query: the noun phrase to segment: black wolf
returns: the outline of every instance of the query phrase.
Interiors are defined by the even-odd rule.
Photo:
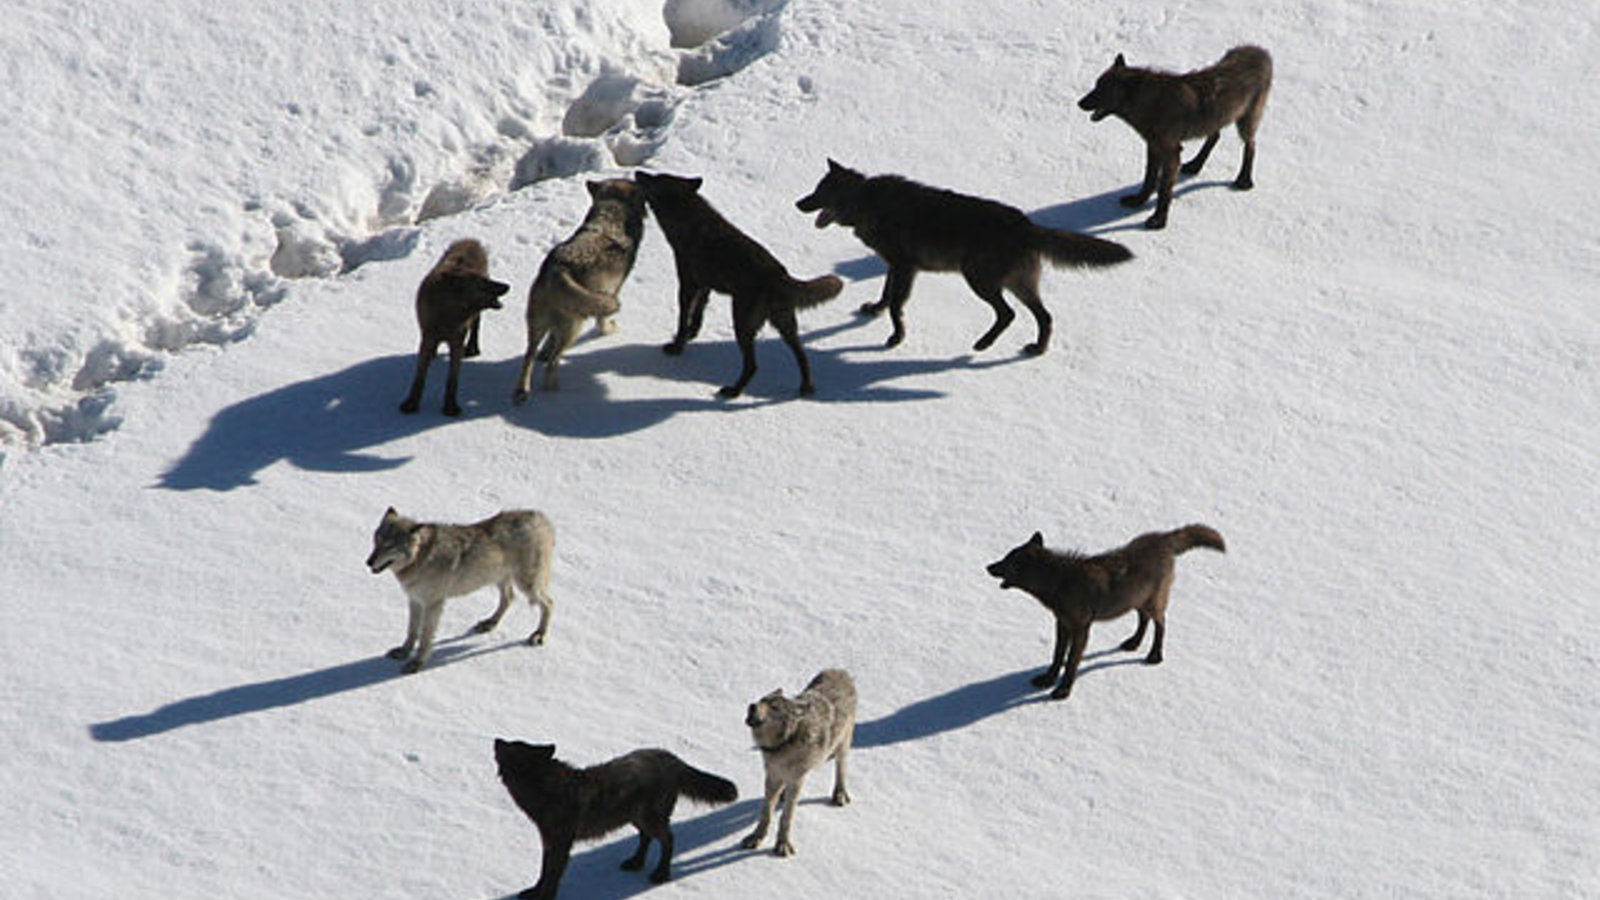
[[[707,804],[728,804],[738,797],[734,783],[694,768],[664,749],[640,749],[599,765],[578,769],[554,759],[555,746],[495,739],[494,750],[500,778],[513,799],[538,828],[544,845],[539,882],[518,895],[529,900],[554,900],[575,840],[595,839],[631,823],[640,833],[637,851],[620,865],[625,871],[642,869],[651,837],[660,844],[660,858],[650,877],[655,884],[669,881],[674,839],[669,820],[680,795]]]

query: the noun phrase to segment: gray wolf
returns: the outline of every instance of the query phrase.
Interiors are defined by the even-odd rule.
[[[1163,661],[1164,618],[1174,577],[1174,558],[1197,545],[1225,552],[1223,537],[1209,526],[1195,524],[1167,532],[1152,532],[1138,536],[1122,547],[1093,556],[1047,550],[1040,532],[986,569],[990,575],[1000,579],[1002,589],[1017,587],[1034,596],[1056,617],[1055,648],[1048,670],[1031,680],[1035,687],[1046,687],[1061,676],[1050,697],[1061,700],[1070,695],[1092,622],[1116,618],[1131,610],[1138,611],[1138,630],[1120,647],[1127,652],[1138,649],[1149,623],[1154,622],[1154,640],[1144,663],[1154,665]],[[1070,644],[1070,656],[1062,666]]]
[[[680,355],[689,341],[699,333],[710,292],[715,291],[731,295],[734,333],[743,359],[738,379],[718,392],[729,399],[742,393],[756,370],[754,340],[763,324],[771,323],[793,354],[801,374],[800,393],[805,396],[815,392],[810,367],[798,333],[796,312],[837,297],[844,285],[840,279],[831,275],[799,282],[764,247],[730,223],[698,193],[703,179],[639,172],[635,177],[674,253],[679,284],[679,319],[676,335],[663,349],[668,355]]]
[[[541,612],[538,626],[528,639],[529,645],[541,645],[546,638],[554,603],[548,591],[555,530],[546,516],[534,510],[508,510],[474,524],[462,525],[417,522],[399,515],[392,507],[387,510],[373,536],[373,549],[366,564],[374,575],[391,568],[408,598],[409,616],[405,641],[388,653],[389,658],[406,660],[405,673],[419,672],[428,662],[445,600],[465,595],[492,584],[499,588],[499,603],[493,615],[476,624],[474,631],[484,633],[494,629],[512,605],[514,584]]]
[[[1265,49],[1249,45],[1232,48],[1212,67],[1181,74],[1127,66],[1121,53],[1078,104],[1096,122],[1113,115],[1125,120],[1146,142],[1146,165],[1143,183],[1137,192],[1120,198],[1123,204],[1134,209],[1145,204],[1153,191],[1159,191],[1155,212],[1144,224],[1151,230],[1165,227],[1179,166],[1182,140],[1204,137],[1205,142],[1194,158],[1180,167],[1184,175],[1198,174],[1217,143],[1222,129],[1233,124],[1244,144],[1241,166],[1232,186],[1236,190],[1252,189],[1255,137],[1271,87],[1272,59]]]
[[[594,318],[603,334],[615,330],[615,316],[621,306],[617,295],[632,269],[643,233],[645,209],[642,191],[628,178],[586,182],[592,205],[575,233],[552,249],[546,257],[529,292],[526,314],[527,346],[513,401],[520,404],[528,399],[535,359],[545,362],[543,386],[546,390],[558,389],[557,369],[564,353],[576,339],[586,319]]]
[[[478,355],[479,316],[484,310],[502,308],[499,297],[509,290],[509,285],[488,278],[488,256],[481,243],[472,238],[453,242],[419,285],[415,305],[421,340],[416,370],[408,395],[399,407],[403,413],[413,413],[418,410],[428,369],[436,355],[440,343],[446,343],[451,354],[443,410],[447,416],[458,416],[461,411],[456,398],[462,359]]]
[[[538,882],[518,895],[529,900],[554,900],[575,841],[598,838],[629,823],[639,831],[637,851],[620,865],[623,870],[642,869],[652,837],[660,846],[660,859],[649,877],[655,884],[670,881],[674,838],[669,821],[679,796],[708,804],[728,804],[737,798],[736,786],[730,781],[694,768],[664,749],[640,749],[592,767],[578,769],[554,758],[555,746],[496,739],[493,747],[500,777],[515,803],[536,824],[544,846]]]
[[[790,839],[791,826],[802,785],[808,772],[830,758],[835,761],[835,779],[830,801],[838,807],[851,802],[845,784],[847,759],[852,743],[856,713],[856,690],[851,676],[843,669],[827,669],[816,675],[801,694],[792,699],[784,697],[780,688],[748,706],[746,722],[763,757],[765,777],[765,800],[757,827],[740,842],[746,850],[758,847],[767,834],[776,805],[781,799],[785,805],[776,836],[775,851],[778,856],[791,856],[795,851]]]
[[[975,352],[987,349],[1016,317],[1002,292],[1009,291],[1033,314],[1037,325],[1037,339],[1024,349],[1034,356],[1047,351],[1053,322],[1038,292],[1042,258],[1061,266],[1106,266],[1130,259],[1133,254],[1120,244],[1086,235],[1042,227],[1029,220],[1021,210],[995,201],[928,186],[894,175],[867,176],[829,159],[827,172],[812,192],[795,203],[802,212],[815,212],[818,229],[834,223],[850,227],[889,267],[880,300],[862,306],[858,312],[872,317],[888,309],[893,330],[885,346],[894,348],[905,338],[903,310],[918,271],[960,271],[970,288],[994,310],[995,322],[973,345]]]

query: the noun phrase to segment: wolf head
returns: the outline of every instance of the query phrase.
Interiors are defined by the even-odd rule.
[[[1116,113],[1123,107],[1126,90],[1126,75],[1129,69],[1125,62],[1123,55],[1119,53],[1111,66],[1100,75],[1093,89],[1078,101],[1078,105],[1080,109],[1090,112],[1091,121],[1096,122]]]
[[[818,229],[836,223],[851,227],[855,222],[855,207],[860,188],[867,178],[863,174],[840,164],[830,158],[828,162],[829,169],[810,194],[797,200],[796,205],[801,212],[817,212],[815,224]]]
[[[988,565],[985,570],[992,576],[1000,579],[1000,588],[1005,589],[1020,587],[1026,589],[1037,561],[1041,560],[1046,552],[1042,534],[1036,531],[1028,541],[1012,549],[1001,559]]]
[[[779,688],[748,706],[745,723],[750,729],[755,743],[763,749],[770,749],[781,745],[792,730],[793,710],[793,701],[785,697]]]
[[[572,796],[561,788],[564,783],[570,784],[571,768],[554,759],[555,746],[548,744],[537,745],[495,738],[494,751],[499,777],[519,808],[542,829],[541,817],[571,813]]]
[[[551,744],[535,745],[520,741],[513,741],[498,738],[494,739],[494,754],[501,776],[505,777],[508,771],[520,772],[530,767],[535,767],[554,758],[555,746]]]
[[[701,177],[686,177],[667,174],[636,172],[634,177],[646,200],[652,203],[664,200],[698,193],[703,181]]]
[[[406,566],[415,558],[420,548],[425,526],[399,515],[391,506],[384,515],[373,535],[373,549],[366,562],[372,574],[379,574],[393,565]]]

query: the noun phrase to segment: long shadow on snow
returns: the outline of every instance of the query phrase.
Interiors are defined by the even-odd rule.
[[[155,736],[187,726],[205,724],[229,718],[291,706],[350,691],[366,688],[401,677],[401,663],[383,656],[368,658],[288,677],[238,686],[173,702],[150,712],[92,724],[89,728],[92,739],[102,742],[122,742]],[[521,639],[475,648],[461,644],[466,635],[437,643],[429,668],[525,644]]]
[[[760,799],[746,799],[692,818],[674,819],[672,825],[676,847],[672,867],[673,880],[677,881],[756,855],[763,855],[763,851],[741,849],[733,838],[753,823],[759,810]],[[640,895],[656,887],[646,874],[655,864],[660,847],[653,844],[644,871],[622,871],[619,864],[637,849],[637,833],[630,828],[617,832],[617,838],[573,854],[560,886],[562,896],[582,897],[586,900],[623,900]],[[530,853],[528,887],[537,879],[539,856]],[[530,824],[527,833],[536,847],[540,840]],[[694,853],[709,845],[722,842],[727,845]],[[680,801],[679,810],[692,805],[693,801]],[[514,890],[504,900],[518,896]]]
[[[909,704],[884,717],[857,724],[852,745],[857,748],[873,748],[914,741],[971,726],[982,720],[1014,708],[1043,700],[1045,696],[1028,681],[1039,669],[1030,668],[1004,674],[985,681],[962,686],[945,693]]]

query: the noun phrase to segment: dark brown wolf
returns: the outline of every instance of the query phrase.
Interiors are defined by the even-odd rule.
[[[671,356],[681,354],[687,343],[699,333],[711,290],[731,295],[734,332],[742,357],[742,369],[737,381],[720,389],[722,397],[738,397],[756,371],[754,341],[762,325],[770,322],[793,354],[801,374],[800,394],[808,395],[814,392],[810,366],[799,337],[796,312],[836,297],[844,287],[840,278],[829,275],[802,282],[790,276],[785,267],[757,242],[730,223],[698,193],[703,179],[640,172],[634,177],[642,187],[649,206],[673,250],[679,282],[679,320],[675,337],[662,349]]]
[[[436,355],[440,342],[448,345],[450,357],[443,409],[444,415],[457,416],[461,411],[456,399],[462,359],[478,355],[478,327],[481,311],[502,308],[499,297],[509,291],[509,285],[488,278],[488,256],[481,243],[473,239],[462,239],[451,244],[438,262],[423,279],[416,294],[415,306],[421,341],[415,375],[408,394],[399,409],[407,414],[418,410],[429,367]]]
[[[1181,75],[1127,65],[1121,53],[1099,77],[1093,89],[1077,103],[1096,122],[1113,115],[1125,120],[1146,141],[1146,165],[1143,183],[1137,192],[1120,198],[1124,205],[1134,209],[1146,204],[1152,192],[1159,190],[1156,211],[1144,224],[1151,230],[1165,227],[1176,178],[1180,171],[1181,141],[1202,137],[1206,140],[1194,158],[1181,166],[1183,175],[1198,175],[1219,139],[1221,130],[1234,124],[1244,144],[1241,166],[1232,186],[1239,191],[1252,189],[1255,136],[1271,88],[1272,60],[1266,49],[1247,45],[1230,49],[1216,65]]]
[[[642,869],[651,837],[660,844],[660,858],[650,877],[655,884],[671,880],[670,864],[675,842],[669,820],[680,795],[706,804],[726,804],[738,798],[734,783],[694,768],[664,749],[640,749],[595,766],[579,770],[554,758],[554,746],[495,739],[494,749],[499,775],[515,803],[536,824],[544,844],[539,882],[518,895],[529,900],[554,900],[575,840],[595,839],[631,823],[639,832],[637,851],[620,865],[625,871]]]
[[[1043,227],[1031,222],[1021,210],[995,201],[923,185],[896,175],[867,176],[829,159],[829,170],[811,193],[796,202],[801,212],[817,212],[816,227],[837,223],[848,227],[889,265],[886,281],[879,301],[861,306],[860,313],[874,316],[888,309],[893,330],[885,346],[896,347],[904,339],[903,309],[918,271],[960,271],[973,291],[993,308],[996,322],[972,345],[978,352],[989,347],[1016,316],[1001,291],[1008,290],[1033,314],[1037,325],[1037,339],[1024,350],[1033,355],[1047,351],[1053,324],[1038,292],[1042,258],[1061,266],[1105,266],[1131,259],[1131,252],[1120,244],[1082,234]]]
[[[1120,646],[1126,652],[1138,649],[1149,623],[1154,622],[1154,640],[1145,662],[1152,665],[1162,662],[1165,629],[1164,618],[1174,577],[1174,558],[1197,545],[1225,552],[1223,537],[1209,526],[1194,524],[1168,532],[1142,534],[1120,548],[1093,556],[1047,550],[1040,532],[986,569],[990,575],[1000,579],[1002,589],[1017,587],[1036,597],[1056,617],[1055,641],[1050,667],[1031,681],[1037,687],[1045,687],[1061,677],[1050,698],[1063,699],[1069,695],[1086,646],[1091,624],[1137,610],[1139,622],[1135,633]]]

